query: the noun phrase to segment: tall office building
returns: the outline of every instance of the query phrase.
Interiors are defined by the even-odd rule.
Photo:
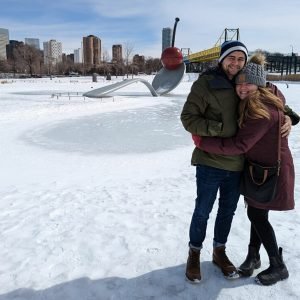
[[[48,63],[55,64],[62,61],[62,43],[55,40],[51,40],[47,42],[45,42],[43,43],[44,53],[44,60],[45,64],[50,64]]]
[[[100,62],[101,56],[101,40],[97,37],[93,35],[90,35],[86,37],[83,37],[83,61],[85,65],[97,66]]]
[[[9,33],[8,29],[0,28],[0,59],[7,59],[6,46],[7,45],[9,44]]]
[[[35,47],[36,49],[40,50],[40,43],[39,39],[35,38],[25,38],[25,44],[31,46]]]
[[[118,44],[119,45],[113,45],[112,48],[112,62],[122,62],[123,58],[122,53],[122,45]]]
[[[82,49],[80,48],[76,49],[74,51],[74,63],[81,63],[83,62],[82,57]]]
[[[145,57],[142,55],[137,54],[133,56],[133,64],[140,65],[144,65],[145,63]]]
[[[62,61],[65,63],[69,62],[73,62],[74,64],[74,55],[73,53],[69,54],[67,54],[63,53],[62,56]]]
[[[7,59],[9,60],[13,60],[15,58],[14,53],[14,49],[18,48],[19,47],[24,45],[24,43],[19,41],[14,40],[10,40],[8,45],[6,45],[6,49]]]
[[[172,39],[172,29],[170,28],[163,28],[162,31],[162,51],[165,51],[163,50],[169,47],[171,47]]]

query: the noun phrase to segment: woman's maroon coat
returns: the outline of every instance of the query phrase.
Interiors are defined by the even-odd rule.
[[[253,161],[269,166],[276,165],[277,158],[278,128],[278,122],[279,120],[277,108],[271,105],[267,105],[270,115],[270,120],[265,118],[259,119],[247,119],[242,128],[240,128],[236,136],[232,138],[218,138],[202,137],[201,141],[200,148],[205,151],[218,154],[235,155],[245,153],[246,157]],[[245,199],[249,205],[258,208],[270,210],[290,210],[294,208],[294,184],[295,176],[292,156],[288,144],[288,140],[286,137],[281,139],[281,167],[276,196],[272,201],[266,204],[259,204],[249,199]],[[282,124],[284,121],[284,116],[281,111],[281,116]]]

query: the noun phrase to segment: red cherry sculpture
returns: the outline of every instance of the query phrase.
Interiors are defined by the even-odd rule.
[[[183,61],[183,57],[182,53],[179,48],[173,47],[167,47],[163,52],[161,56],[161,60],[162,64],[166,69],[170,70],[174,70],[178,68],[182,63]]]

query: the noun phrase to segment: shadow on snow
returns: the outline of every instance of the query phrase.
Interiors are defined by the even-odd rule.
[[[132,300],[141,299],[197,299],[206,300],[216,299],[222,290],[222,297],[229,298],[233,296],[232,289],[243,286],[247,289],[250,297],[254,280],[253,278],[242,278],[235,280],[228,280],[223,277],[219,269],[210,262],[206,261],[201,264],[203,279],[200,284],[190,284],[184,279],[185,265],[180,265],[163,269],[155,270],[137,277],[128,279],[118,277],[114,277],[92,280],[86,277],[59,284],[43,290],[36,290],[23,288],[4,294],[0,295],[0,300],[22,300],[66,300],[70,299],[75,300],[85,300],[128,299]],[[244,290],[240,296],[248,293]]]

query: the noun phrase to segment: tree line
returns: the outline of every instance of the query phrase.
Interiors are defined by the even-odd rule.
[[[43,52],[32,46],[24,44],[14,48],[8,60],[0,59],[0,73],[11,73],[15,76],[22,74],[23,75],[27,75],[33,77],[37,76],[68,75],[72,74],[87,75],[94,73],[105,76],[109,74],[117,76],[122,76],[130,74],[136,74],[140,73],[151,74],[158,71],[162,66],[159,58],[152,58],[150,57],[142,60],[132,61],[131,57],[132,49],[125,49],[125,58],[121,61],[110,62],[108,56],[103,56],[103,60],[100,64],[94,65],[87,65],[83,63],[76,63],[68,56],[64,56],[61,62],[55,62],[50,59],[48,63],[44,62]]]

